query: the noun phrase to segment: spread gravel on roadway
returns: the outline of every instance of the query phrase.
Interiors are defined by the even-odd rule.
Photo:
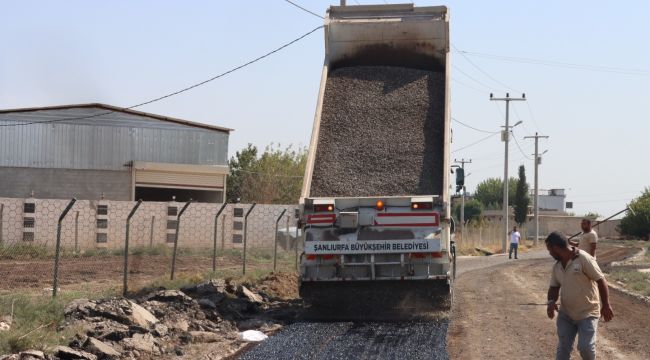
[[[445,348],[445,336],[448,325],[447,321],[433,321],[429,322],[383,323],[355,323],[349,322],[327,323],[296,323],[284,329],[258,346],[243,355],[240,359],[372,359],[416,359],[448,360]]]

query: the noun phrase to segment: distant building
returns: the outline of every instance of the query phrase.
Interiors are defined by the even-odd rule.
[[[540,188],[538,200],[538,204],[540,211],[551,212],[565,212],[566,197],[564,189],[559,189],[541,190]]]
[[[82,104],[61,106],[0,110],[0,197],[30,197],[43,198],[60,198],[96,199],[119,200],[171,201],[173,196],[178,201],[194,200],[204,202],[222,202],[225,197],[226,185],[228,144],[230,129],[101,104]]]

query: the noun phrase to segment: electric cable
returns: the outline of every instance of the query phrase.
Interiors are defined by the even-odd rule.
[[[615,67],[596,65],[572,63],[563,62],[550,60],[529,58],[498,55],[476,52],[457,50],[461,55],[465,55],[495,60],[530,64],[537,65],[542,65],[552,67],[560,67],[572,69],[623,74],[633,75],[650,76],[650,70],[619,67]]]
[[[235,67],[201,82],[194,84],[179,90],[129,107],[122,108],[121,110],[129,110],[153,103],[180,94],[211,82],[264,59],[286,48],[310,35],[323,27],[322,25],[315,28],[295,39],[277,48],[241,65]],[[102,116],[117,112],[118,110],[115,110],[87,116],[66,118],[57,119],[13,124],[0,124],[0,127],[19,126],[26,126],[36,124],[52,123],[93,118]]]
[[[461,121],[452,116],[452,120],[466,127],[474,130],[477,131],[490,134],[498,133],[498,131],[489,131],[476,128]]]
[[[300,5],[289,0],[285,0],[285,1],[294,6],[310,14],[319,18],[324,19],[324,17],[316,13],[305,8]]]
[[[477,141],[462,147],[451,151],[451,153],[455,153],[459,151],[463,150],[480,143],[492,137],[497,134],[499,134],[499,132],[495,132]]]
[[[516,145],[520,152],[525,158],[529,160],[533,160],[533,158],[528,157],[523,150],[518,142],[514,133],[514,131],[511,131],[512,135],[513,135],[512,137]]]
[[[477,65],[467,57],[464,53],[459,50],[452,43],[452,48],[463,57],[467,61],[472,65],[478,70],[493,81],[504,87],[513,91],[520,92],[522,92],[504,83],[492,76]]]

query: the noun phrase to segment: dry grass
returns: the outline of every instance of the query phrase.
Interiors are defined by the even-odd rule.
[[[461,255],[479,256],[486,255],[486,252],[493,253],[502,253],[503,239],[502,227],[501,224],[487,223],[481,224],[471,224],[465,227],[465,240],[460,234],[460,228],[455,235],[457,251]],[[522,240],[519,247],[519,252],[525,252],[534,248],[532,240]],[[524,227],[518,230],[523,234],[527,234],[527,229]],[[509,247],[509,239],[507,242],[507,251]]]
[[[54,299],[47,293],[40,294],[13,292],[0,295],[0,315],[5,319],[11,321],[11,328],[7,331],[0,332],[0,354],[14,353],[30,349],[47,351],[60,344],[66,344],[78,329],[68,328],[62,330],[61,326],[64,321],[64,311],[65,305],[74,299],[83,298],[100,298],[115,295],[113,292],[77,291],[62,294]]]
[[[500,253],[502,248],[502,241],[501,224],[493,224],[473,225],[471,224],[465,227],[464,239],[458,230],[455,237],[458,254],[463,255],[483,255],[485,254],[477,250],[478,248],[492,253]]]
[[[650,296],[650,273],[643,273],[636,270],[630,269],[615,269],[609,274],[609,278],[623,285],[627,289],[642,295],[646,296]]]

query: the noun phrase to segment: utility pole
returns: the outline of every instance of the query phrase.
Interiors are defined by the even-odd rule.
[[[463,179],[461,201],[460,224],[461,222],[461,241],[465,241],[464,233],[465,225],[465,205],[466,187],[464,184],[464,179],[465,175],[464,170],[464,165],[467,163],[472,163],[471,159],[467,160],[467,162],[464,158],[459,161],[455,159],[454,158],[454,163],[460,163],[463,175]]]
[[[509,105],[511,101],[526,101],[525,94],[522,94],[522,98],[511,98],[507,92],[506,97],[500,98],[495,98],[491,92],[490,94],[490,101],[505,101],[506,105],[505,122],[504,130],[502,132],[502,140],[505,144],[504,168],[503,191],[503,215],[504,237],[502,243],[502,251],[505,253],[507,249],[508,233],[509,228],[508,223],[509,218],[508,197],[508,184],[509,180],[508,175],[508,161],[509,137],[510,129],[520,124],[522,121],[517,122],[514,126],[509,126]]]
[[[541,162],[541,156],[538,151],[538,142],[539,138],[543,138],[547,139],[549,136],[538,135],[537,131],[534,136],[525,136],[524,139],[535,138],[535,150],[534,157],[535,165],[534,172],[535,170],[534,189],[534,207],[535,229],[534,246],[538,246],[539,230],[539,215],[538,192],[539,190],[538,185],[538,167]]]

